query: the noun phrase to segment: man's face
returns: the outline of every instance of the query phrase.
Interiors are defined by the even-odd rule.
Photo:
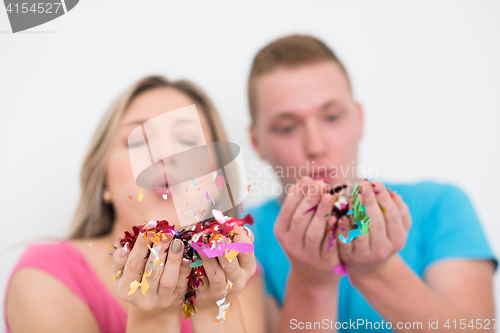
[[[256,78],[255,85],[256,124],[250,130],[253,145],[261,157],[269,162],[275,169],[283,185],[294,183],[303,176],[307,175],[316,180],[322,179],[331,187],[356,180],[356,169],[358,144],[362,135],[363,117],[361,106],[353,100],[348,81],[338,64],[331,60],[290,69],[282,68]]]

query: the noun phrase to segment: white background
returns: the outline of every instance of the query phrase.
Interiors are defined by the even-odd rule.
[[[457,184],[469,194],[483,223],[486,234],[496,254],[500,254],[498,212],[500,120],[500,3],[496,1],[429,1],[423,2],[373,1],[251,1],[109,1],[83,0],[69,13],[53,21],[19,34],[11,34],[6,12],[0,8],[0,216],[2,230],[0,249],[0,295],[3,300],[7,277],[23,247],[14,245],[47,236],[64,236],[75,209],[79,193],[79,169],[92,133],[105,109],[118,93],[143,75],[159,73],[173,79],[188,78],[202,86],[213,99],[223,117],[230,140],[241,145],[247,165],[258,160],[251,147],[247,135],[246,81],[252,58],[257,50],[272,39],[291,33],[308,33],[320,37],[330,45],[344,62],[352,78],[355,94],[364,106],[366,114],[366,128],[361,146],[360,166],[376,166],[380,179],[409,182],[427,179]],[[267,198],[250,195],[243,205],[255,204]],[[495,277],[497,310],[500,306],[499,274]]]

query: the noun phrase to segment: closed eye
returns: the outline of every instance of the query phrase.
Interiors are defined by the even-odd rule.
[[[332,121],[330,122],[336,121],[339,117],[336,115],[330,115],[326,117],[327,122],[328,121]]]
[[[144,142],[146,141],[140,141],[136,143],[128,143],[128,147],[131,148],[139,147],[140,146],[146,143]]]

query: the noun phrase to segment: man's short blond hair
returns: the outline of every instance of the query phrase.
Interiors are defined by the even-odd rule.
[[[324,43],[320,40],[314,37],[305,35],[290,35],[276,40],[268,44],[257,53],[253,61],[248,82],[248,96],[250,113],[253,125],[255,124],[256,114],[256,102],[255,81],[259,76],[270,73],[279,68],[292,68],[324,61],[330,60],[338,64],[345,74],[350,86],[349,76],[344,66],[332,50]]]

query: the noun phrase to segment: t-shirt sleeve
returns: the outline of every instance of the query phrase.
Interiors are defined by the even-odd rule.
[[[427,268],[432,264],[438,261],[448,259],[489,259],[493,261],[496,269],[498,262],[489,245],[483,229],[475,210],[469,198],[465,192],[456,186],[452,185],[441,185],[435,202],[427,218],[424,239],[425,248],[424,261],[424,267]]]

